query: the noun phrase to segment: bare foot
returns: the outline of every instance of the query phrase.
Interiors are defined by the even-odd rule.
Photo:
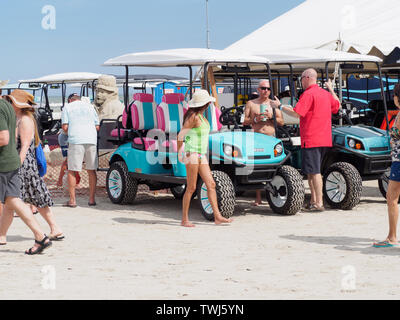
[[[0,238],[0,245],[6,245],[7,243],[6,238],[7,237],[3,236],[1,237]]]
[[[258,206],[262,204],[262,201],[257,202],[259,201],[255,201],[253,204],[253,206],[257,207]]]
[[[186,227],[190,227],[188,228],[195,227],[195,225],[188,221],[182,221],[181,224],[181,226]]]
[[[225,218],[221,215],[222,216],[216,217],[215,216],[214,221],[216,225],[218,225],[224,223],[229,223],[233,222],[233,219],[229,218],[230,219]]]

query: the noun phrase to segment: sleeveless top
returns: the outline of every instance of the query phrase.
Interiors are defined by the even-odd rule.
[[[206,154],[208,147],[208,141],[210,129],[210,126],[208,122],[202,115],[198,115],[201,121],[201,125],[199,127],[190,129],[189,133],[185,136],[185,152],[192,152],[202,154]]]

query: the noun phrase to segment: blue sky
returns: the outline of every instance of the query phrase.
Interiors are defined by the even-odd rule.
[[[108,59],[125,53],[188,47],[206,47],[206,0],[49,0],[2,0],[2,17],[0,21],[2,44],[1,48],[0,79],[8,79],[14,82],[20,79],[32,78],[54,73],[79,71],[118,74],[124,73],[122,68],[101,67],[101,63]],[[223,49],[243,37],[292,8],[304,2],[304,0],[208,0],[208,9],[210,36],[210,47],[214,49]],[[56,10],[54,31],[42,29],[42,21],[47,15],[42,13],[42,8],[47,5],[52,5]],[[160,73],[160,70],[139,68],[132,73]],[[178,73],[166,71],[162,73]]]

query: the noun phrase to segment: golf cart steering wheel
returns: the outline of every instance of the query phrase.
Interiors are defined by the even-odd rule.
[[[228,126],[233,125],[235,129],[238,129],[241,122],[241,118],[244,112],[244,106],[236,106],[228,108],[226,108],[222,106],[221,108],[221,112],[222,112],[219,118],[220,123]]]

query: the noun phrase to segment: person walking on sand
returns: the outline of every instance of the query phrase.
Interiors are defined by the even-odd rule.
[[[270,104],[270,97],[271,91],[270,84],[269,80],[260,80],[257,90],[258,94],[258,97],[254,99],[247,102],[245,108],[245,115],[243,125],[251,125],[254,132],[262,133],[263,134],[273,136],[275,135],[274,117],[272,108]],[[283,126],[284,123],[281,111],[277,108],[275,111],[275,118],[277,126]],[[258,206],[262,204],[261,191],[263,190],[256,190],[256,199],[253,206]]]
[[[182,130],[178,133],[178,157],[179,161],[185,164],[187,173],[187,184],[185,193],[183,199],[182,218],[181,225],[185,227],[192,227],[196,226],[189,221],[188,213],[192,196],[196,189],[198,175],[200,175],[207,187],[207,192],[213,211],[215,224],[229,223],[234,220],[224,218],[221,214],[218,207],[215,182],[211,173],[206,154],[207,154],[210,126],[207,120],[202,114],[209,106],[210,102],[215,102],[215,98],[211,97],[206,90],[201,89],[196,91],[191,99],[188,103],[189,108],[184,117]]]
[[[386,197],[388,209],[389,227],[389,233],[385,240],[372,244],[376,248],[398,247],[397,228],[399,212],[398,204],[400,193],[400,113],[398,113],[393,126],[390,131],[391,145],[391,152],[392,162],[391,169]],[[400,83],[397,83],[394,89],[394,102],[396,107],[400,109]]]
[[[89,178],[89,199],[88,206],[96,206],[95,197],[97,178],[96,171],[98,166],[97,149],[97,131],[99,131],[99,119],[96,111],[93,106],[89,103],[83,101],[76,95],[71,97],[71,102],[64,107],[62,113],[62,130],[68,134],[68,182],[70,199],[64,206],[75,208],[77,206],[75,193],[76,183],[76,172],[81,172],[83,161],[85,161],[85,169],[87,170]]]
[[[42,231],[38,223],[35,219],[31,210],[20,198],[20,189],[21,181],[18,174],[18,171],[21,164],[16,145],[16,116],[12,106],[5,99],[0,99],[0,200],[4,205],[4,211],[0,218],[0,234],[5,235],[8,228],[7,220],[10,216],[4,213],[6,211],[16,211],[18,215],[34,234],[35,242],[34,246],[24,252],[29,255],[39,254],[45,249],[52,245],[51,241]],[[33,97],[25,92],[21,92],[21,94],[14,98],[18,104],[27,105],[32,106]],[[6,245],[5,239],[0,239],[0,245]]]
[[[321,167],[323,158],[328,149],[332,146],[332,114],[336,114],[339,110],[340,106],[340,101],[333,89],[330,79],[325,83],[329,92],[319,87],[317,83],[318,74],[315,69],[310,68],[303,72],[301,78],[302,87],[305,90],[294,108],[287,106],[282,106],[277,96],[270,104],[275,108],[281,108],[289,114],[300,119],[301,154],[302,156],[302,172],[307,175],[309,185],[311,192],[311,200],[307,210],[310,212],[321,212],[325,210],[323,203],[323,184],[321,172]]]
[[[17,118],[17,147],[21,164],[19,171],[19,176],[21,184],[20,189],[20,197],[25,203],[30,205],[30,210],[32,211],[31,206],[34,206],[48,224],[50,228],[49,238],[52,240],[60,240],[64,238],[63,234],[55,219],[50,207],[54,205],[52,198],[42,177],[40,177],[35,153],[35,149],[40,142],[36,120],[34,114],[35,112],[33,106],[37,105],[34,103],[33,96],[22,90],[16,89],[9,95],[4,96],[4,99],[8,101],[13,107]],[[0,241],[5,244],[6,234],[13,220],[13,211],[9,209],[5,209],[2,229],[0,235]],[[29,103],[19,103],[25,99]]]

